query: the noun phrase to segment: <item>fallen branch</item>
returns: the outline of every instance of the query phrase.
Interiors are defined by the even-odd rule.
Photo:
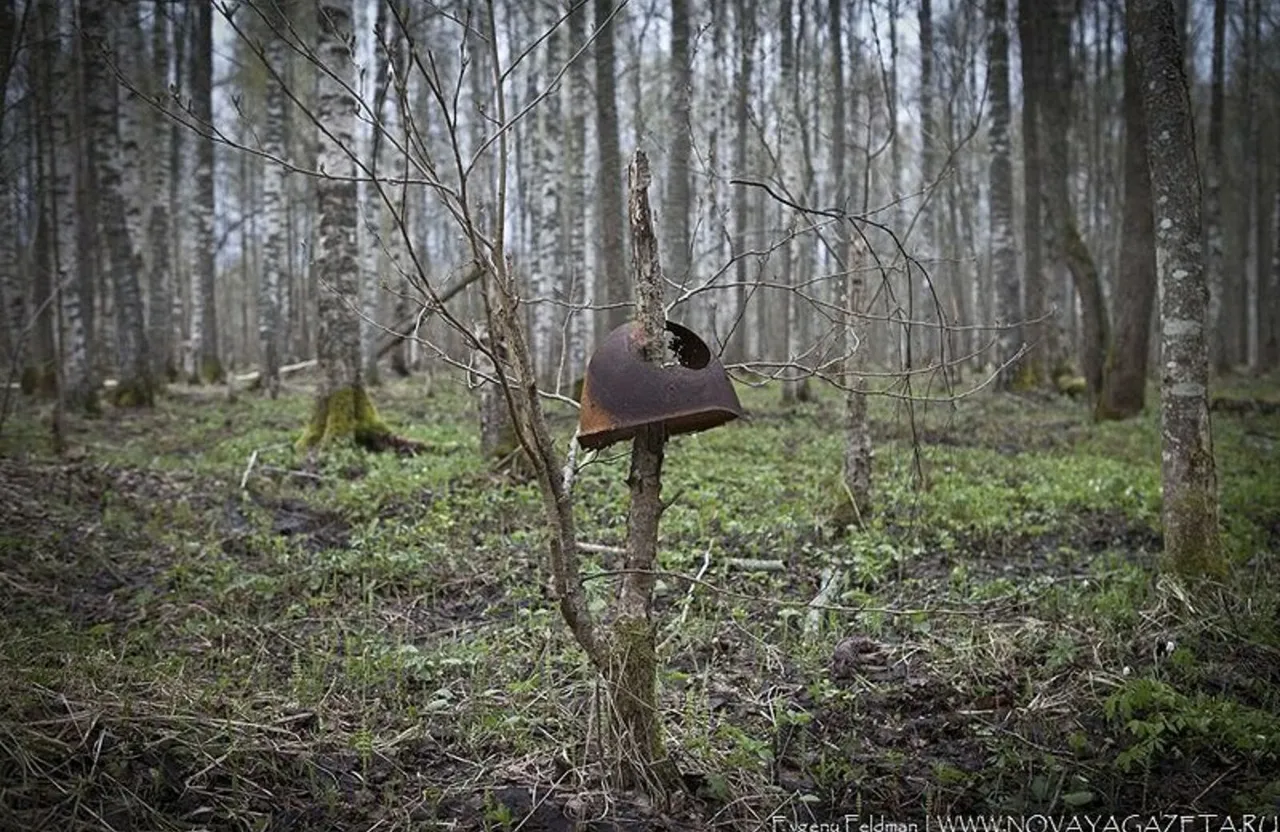
[[[727,558],[726,563],[731,567],[748,571],[782,572],[786,570],[786,565],[782,560],[774,559],[732,558]]]
[[[405,339],[413,335],[430,316],[440,307],[481,277],[483,270],[478,262],[473,261],[456,272],[456,277],[437,295],[438,303],[429,306],[425,305],[392,326],[379,338],[376,355],[379,359],[383,357]]]
[[[833,567],[827,567],[822,572],[822,586],[817,595],[810,601],[804,630],[806,638],[811,638],[820,632],[822,615],[830,605],[832,597],[838,594],[842,588],[845,574],[843,570]]]

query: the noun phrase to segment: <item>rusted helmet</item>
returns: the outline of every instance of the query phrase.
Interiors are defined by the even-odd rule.
[[[666,328],[676,362],[667,364],[644,361],[639,346],[639,324],[631,321],[610,333],[593,354],[587,366],[581,397],[578,441],[584,448],[598,449],[634,436],[644,426],[661,423],[669,435],[707,430],[744,415],[741,406],[723,365],[697,335],[683,326],[667,321]]]

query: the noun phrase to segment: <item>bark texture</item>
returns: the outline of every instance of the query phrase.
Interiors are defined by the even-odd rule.
[[[672,134],[666,189],[663,234],[665,246],[664,262],[667,275],[674,283],[682,285],[689,279],[691,242],[690,237],[690,223],[692,135],[691,119],[692,71],[690,52],[689,0],[671,0],[670,67],[671,112]]]
[[[1224,325],[1225,294],[1228,290],[1228,281],[1223,269],[1223,234],[1221,210],[1221,193],[1224,170],[1223,127],[1225,104],[1225,58],[1226,0],[1214,0],[1211,69],[1210,113],[1208,131],[1208,158],[1206,168],[1205,221],[1207,279],[1210,295],[1208,317],[1211,334],[1210,349],[1212,365],[1221,373],[1229,370],[1234,359],[1231,340]]]
[[[118,383],[112,398],[120,406],[152,406],[155,397],[148,354],[139,276],[143,266],[135,230],[140,224],[131,194],[127,192],[126,167],[136,172],[138,153],[135,131],[121,118],[121,109],[127,105],[121,98],[114,68],[110,38],[112,32],[138,25],[135,4],[101,0],[86,0],[81,5],[81,19],[84,42],[87,117],[90,149],[99,198],[106,209],[100,212],[99,241],[105,244],[114,301]]]
[[[1021,345],[1021,303],[1013,225],[1013,184],[1009,137],[1010,107],[1008,60],[1007,0],[988,0],[988,64],[990,76],[991,110],[989,141],[990,164],[989,171],[990,203],[990,253],[992,277],[996,292],[998,322],[1005,327],[999,334],[999,361],[1003,365],[997,382],[1002,390],[1014,388],[1020,366],[1011,363]]]
[[[1095,410],[1096,419],[1122,419],[1138,415],[1144,408],[1150,328],[1157,284],[1150,174],[1147,155],[1147,133],[1136,63],[1132,50],[1127,48],[1124,63],[1124,117],[1125,133],[1124,166],[1124,208],[1119,271],[1116,293],[1116,332],[1106,360],[1102,389]]]
[[[835,520],[839,526],[860,525],[870,510],[872,486],[872,449],[867,409],[866,381],[862,372],[866,362],[866,342],[860,342],[855,333],[856,316],[865,304],[865,290],[861,255],[865,250],[860,241],[855,241],[852,221],[844,221],[839,228],[839,250],[845,275],[843,305],[845,312],[841,334],[844,354],[843,379],[847,387],[845,402],[845,437],[841,474],[844,494],[837,495],[836,504],[844,508],[836,512]],[[836,124],[843,125],[845,113],[845,81],[843,61],[841,0],[829,0],[828,11],[829,36],[831,43],[831,76],[834,90],[833,117]],[[845,173],[847,148],[844,130],[832,130],[830,148],[832,176],[836,186],[836,204],[843,205],[848,199]]]
[[[317,5],[318,56],[329,72],[321,75],[317,117],[329,135],[321,136],[318,155],[320,170],[336,178],[322,177],[315,184],[319,219],[315,264],[319,279],[317,349],[321,380],[310,424],[300,442],[304,448],[350,438],[366,446],[389,433],[367,395],[362,372],[359,318],[350,311],[358,301],[358,250],[356,236],[359,209],[354,164],[346,150],[353,148],[356,101],[350,90],[354,88],[354,69],[350,48],[352,24],[351,0],[330,0]]]
[[[195,139],[194,197],[189,208],[192,234],[190,259],[194,267],[192,294],[192,335],[196,380],[205,383],[221,383],[225,378],[220,358],[215,288],[216,272],[214,225],[215,204],[214,169],[214,139],[212,133],[212,3],[197,3],[195,14],[195,27],[192,54],[192,115],[196,122],[199,135]]]
[[[615,49],[614,0],[593,0],[594,20],[597,32],[594,43],[595,106],[598,170],[597,193],[597,227],[600,239],[602,261],[597,269],[596,303],[605,305],[604,315],[596,315],[596,342],[628,319],[625,279],[626,247],[624,236],[622,174],[616,94]]]
[[[652,792],[662,790],[664,777],[659,761],[662,748],[656,684],[656,631],[652,616],[659,521],[663,510],[660,493],[666,438],[662,425],[650,425],[633,439],[629,479],[630,495],[626,552],[613,633],[608,674],[619,743],[615,761],[620,783],[628,787],[643,787]],[[645,361],[663,362],[667,350],[662,276],[648,198],[651,177],[648,159],[642,151],[637,151],[629,167],[629,217],[632,237],[633,269],[641,355]]]
[[[289,50],[282,34],[286,23],[285,0],[278,0],[261,5],[267,30],[264,56],[268,66],[263,151],[268,156],[262,172],[262,218],[265,229],[262,269],[257,300],[258,312],[259,341],[262,359],[262,388],[273,399],[279,395],[282,340],[280,297],[282,283],[288,268],[287,223],[288,219],[285,202],[285,171],[281,163],[275,163],[272,159],[286,160],[289,156],[286,141],[286,93],[284,82]]]
[[[1207,392],[1208,356],[1205,330],[1208,296],[1201,245],[1201,197],[1196,159],[1193,121],[1174,9],[1170,0],[1128,0],[1126,11],[1129,39],[1139,65],[1143,103],[1149,138],[1149,164],[1154,198],[1156,253],[1160,278],[1162,341],[1162,459],[1164,547],[1172,569],[1187,576],[1222,571],[1218,530],[1218,501]]]
[[[1105,358],[1110,338],[1109,321],[1096,265],[1080,233],[1070,195],[1068,138],[1072,96],[1069,35],[1071,13],[1066,0],[1052,0],[1044,11],[1042,21],[1037,24],[1046,27],[1042,55],[1046,60],[1046,66],[1041,67],[1048,97],[1043,103],[1042,120],[1045,140],[1046,182],[1045,202],[1055,256],[1069,270],[1081,307],[1081,367],[1091,402],[1096,402],[1100,391]]]
[[[54,229],[54,262],[56,266],[55,290],[59,293],[62,377],[60,388],[64,405],[71,412],[97,413],[99,409],[96,390],[91,378],[80,262],[80,215],[78,203],[80,150],[76,138],[75,98],[77,63],[72,21],[65,15],[60,18],[57,6],[51,2],[44,13],[55,23],[58,41],[58,51],[53,63],[48,94],[51,99],[51,170]]]
[[[1037,0],[1017,0],[1017,9],[1021,59],[1022,101],[1021,129],[1023,144],[1023,229],[1022,242],[1025,295],[1025,316],[1031,322],[1025,329],[1029,343],[1029,351],[1024,363],[1023,386],[1032,388],[1051,383],[1051,363],[1057,360],[1058,344],[1058,327],[1054,320],[1046,317],[1047,307],[1046,281],[1042,252],[1043,216],[1041,146],[1039,117],[1040,103],[1040,57],[1034,6]]]
[[[169,201],[172,156],[166,152],[162,158],[152,159],[149,169],[150,203],[148,210],[147,244],[150,254],[147,266],[148,315],[147,333],[152,379],[159,385],[176,377],[176,367],[173,362],[173,288],[171,232]],[[169,16],[164,14],[155,14],[152,21],[152,66],[149,84],[153,105],[167,110],[169,95]],[[158,118],[153,121],[151,146],[163,149],[170,140],[170,130],[174,128],[165,118]]]

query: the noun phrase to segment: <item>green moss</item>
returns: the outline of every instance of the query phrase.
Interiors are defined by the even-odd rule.
[[[111,400],[116,407],[125,408],[150,407],[154,406],[154,388],[149,379],[143,378],[119,384],[112,393]]]
[[[1228,570],[1220,540],[1216,508],[1208,496],[1194,491],[1188,491],[1179,497],[1175,503],[1166,507],[1165,517],[1176,517],[1182,535],[1177,550],[1171,551],[1166,527],[1165,557],[1166,569],[1186,578],[1210,577],[1224,577]]]
[[[1012,390],[1019,392],[1024,392],[1037,389],[1042,386],[1043,381],[1040,376],[1038,369],[1034,362],[1028,360],[1021,363],[1015,375],[1012,385]]]
[[[1076,398],[1085,395],[1087,391],[1087,384],[1086,379],[1082,376],[1068,374],[1064,373],[1055,377],[1055,388],[1061,394]]]
[[[340,389],[327,396],[318,397],[308,424],[297,444],[300,449],[306,449],[349,438],[366,447],[389,435],[391,431],[382,420],[363,386],[356,385]]]
[[[214,384],[223,383],[226,378],[225,371],[220,361],[217,357],[205,357],[200,361],[199,382],[207,384]]]

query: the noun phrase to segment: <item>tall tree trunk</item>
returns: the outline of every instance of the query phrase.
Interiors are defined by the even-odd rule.
[[[1039,80],[1042,59],[1034,8],[1035,0],[1017,0],[1019,38],[1021,47],[1023,167],[1023,277],[1025,289],[1025,317],[1032,322],[1026,329],[1029,350],[1025,363],[1029,388],[1051,382],[1052,363],[1057,361],[1059,350],[1058,327],[1054,320],[1044,317],[1048,311],[1046,278],[1042,253],[1043,227],[1042,141],[1039,115],[1042,84]]]
[[[172,282],[172,322],[170,359],[176,374],[193,377],[195,370],[188,334],[192,272],[188,255],[190,248],[190,211],[180,210],[182,185],[189,182],[195,135],[176,119],[170,126],[169,151],[170,176],[168,198],[168,210],[172,232],[171,248],[173,269]],[[185,98],[190,80],[189,41],[190,13],[171,6],[174,50],[174,72],[177,87]]]
[[[338,440],[354,440],[364,445],[375,444],[388,433],[366,391],[362,371],[359,318],[350,313],[350,306],[358,301],[358,250],[356,236],[359,208],[354,165],[346,151],[353,149],[356,105],[354,95],[354,65],[349,46],[353,24],[351,0],[325,0],[317,5],[318,44],[316,51],[327,71],[321,75],[317,115],[330,134],[319,142],[318,162],[322,170],[343,178],[320,178],[316,184],[317,213],[319,218],[315,264],[321,285],[318,301],[317,355],[321,378],[310,422],[299,444],[311,448]]]
[[[1046,59],[1042,76],[1048,94],[1043,103],[1043,124],[1046,141],[1046,171],[1047,175],[1046,208],[1052,231],[1055,255],[1069,271],[1081,305],[1082,323],[1082,344],[1081,367],[1087,386],[1091,404],[1096,403],[1101,387],[1104,360],[1110,339],[1109,324],[1100,281],[1094,261],[1079,232],[1070,196],[1069,179],[1070,172],[1068,139],[1071,105],[1071,74],[1069,41],[1070,12],[1066,5],[1069,0],[1054,0],[1053,7],[1044,14],[1045,48],[1041,54]]]
[[[85,316],[84,281],[80,279],[81,218],[77,199],[80,153],[77,141],[78,130],[75,94],[77,69],[74,22],[69,13],[60,14],[57,3],[49,2],[44,12],[57,29],[58,47],[47,94],[51,100],[52,180],[52,196],[55,227],[53,238],[56,272],[55,289],[59,294],[60,311],[61,401],[70,412],[96,413],[99,409],[96,389],[91,374]]]
[[[776,109],[778,113],[779,137],[774,153],[776,164],[774,176],[790,190],[798,191],[796,182],[804,176],[797,163],[800,158],[799,133],[801,116],[799,74],[797,70],[796,41],[791,0],[781,0],[779,6],[780,40],[780,83],[776,91]],[[782,296],[782,361],[789,363],[793,361],[800,347],[796,325],[797,299],[795,295],[797,254],[791,241],[782,242],[776,255],[782,259],[781,270],[782,283],[787,287]],[[781,400],[785,405],[796,402],[800,380],[794,367],[782,367]],[[779,213],[785,217],[784,222],[794,229],[804,218],[779,207]],[[833,132],[840,133],[841,127],[833,124]],[[808,195],[801,193],[801,202],[807,202]],[[767,303],[760,303],[759,308],[763,311]],[[838,106],[843,107],[843,101],[838,99]]]
[[[60,55],[57,45],[57,8],[48,0],[40,0],[35,7],[36,32],[50,46],[33,57],[31,64],[34,99],[32,103],[36,169],[34,180],[37,186],[36,204],[37,222],[34,246],[32,300],[36,307],[32,348],[32,372],[23,379],[23,389],[48,398],[58,394],[59,355],[55,340],[56,321],[59,310],[56,302],[57,264],[55,255],[57,219],[54,215],[53,191],[55,142],[51,128],[55,110],[53,77]]]
[[[1009,95],[1008,60],[1007,0],[987,0],[988,32],[988,64],[990,76],[991,112],[989,147],[990,157],[989,181],[990,193],[990,249],[991,267],[997,295],[997,317],[1001,326],[1008,327],[999,333],[999,360],[1003,366],[998,381],[1000,389],[1007,390],[1014,388],[1019,368],[1013,359],[1021,345],[1021,303],[1012,217],[1013,207],[1013,186],[1009,139],[1010,104]]]
[[[373,99],[369,127],[359,126],[362,130],[367,129],[369,147],[367,157],[371,180],[359,183],[363,191],[360,247],[361,255],[361,345],[365,382],[370,385],[380,384],[378,345],[382,331],[378,319],[381,306],[384,256],[390,251],[390,241],[384,232],[387,211],[382,194],[392,188],[388,183],[378,181],[387,177],[384,162],[387,154],[386,118],[390,79],[390,56],[383,44],[389,44],[392,38],[389,2],[378,2],[372,23],[374,64]]]
[[[1235,281],[1229,281],[1223,267],[1223,237],[1221,203],[1222,178],[1224,173],[1223,142],[1223,126],[1225,103],[1225,56],[1226,0],[1214,0],[1210,105],[1206,183],[1205,221],[1207,248],[1207,280],[1210,292],[1209,315],[1211,361],[1219,373],[1226,372],[1231,368],[1234,359],[1231,340],[1227,337],[1228,327],[1224,326],[1226,297]]]
[[[1148,140],[1136,62],[1132,49],[1127,48],[1124,61],[1124,123],[1125,131],[1123,228],[1117,289],[1115,299],[1116,333],[1107,356],[1101,393],[1095,412],[1096,419],[1122,419],[1138,415],[1144,408],[1150,326],[1157,287],[1151,182],[1147,154]]]
[[[1259,289],[1261,272],[1261,216],[1260,192],[1257,186],[1261,179],[1259,153],[1261,142],[1260,88],[1261,84],[1260,55],[1261,0],[1245,0],[1243,7],[1243,35],[1241,39],[1244,98],[1243,158],[1244,176],[1241,185],[1248,191],[1244,196],[1244,253],[1242,290],[1240,297],[1243,316],[1244,361],[1252,371],[1258,368]]]
[[[0,162],[0,229],[5,229],[0,234],[0,297],[3,301],[3,308],[0,312],[0,325],[8,334],[8,353],[0,383],[10,384],[10,370],[22,373],[26,368],[26,344],[27,290],[18,273],[18,235],[12,232],[18,228],[10,177],[10,165],[7,159]],[[12,68],[11,53],[16,26],[15,7],[6,0],[0,3],[0,103],[8,101],[7,91]],[[7,105],[0,104],[0,136],[4,135],[4,121]],[[6,392],[3,399],[6,405],[9,400]],[[0,420],[6,414],[0,412]]]
[[[175,367],[172,361],[173,348],[172,255],[170,235],[169,191],[173,155],[167,153],[164,158],[150,160],[150,201],[146,243],[150,251],[147,282],[148,304],[147,336],[152,379],[158,386],[175,378]],[[154,105],[167,109],[169,91],[169,16],[157,11],[152,20],[152,67],[148,87]],[[163,148],[169,142],[171,125],[162,117],[153,120],[151,145]]]
[[[872,483],[872,449],[867,410],[866,378],[863,374],[869,344],[864,336],[860,343],[854,335],[854,327],[866,299],[861,255],[864,251],[861,241],[854,242],[855,231],[847,220],[841,223],[838,233],[841,268],[845,270],[842,337],[844,354],[843,379],[847,387],[845,402],[845,442],[842,464],[842,481],[846,494],[837,504],[849,506],[851,517],[838,512],[837,519],[849,524],[860,524],[870,511]],[[845,169],[846,143],[844,127],[846,90],[844,81],[841,9],[843,0],[829,0],[828,9],[829,42],[832,52],[831,75],[833,90],[832,110],[834,127],[831,133],[831,170],[836,205],[844,205],[847,200]]]
[[[85,0],[81,5],[84,56],[86,61],[86,101],[90,148],[101,204],[110,207],[99,215],[101,238],[106,244],[116,317],[115,324],[118,381],[112,398],[119,405],[132,407],[153,405],[154,389],[147,346],[139,278],[143,259],[136,245],[135,229],[140,225],[125,176],[127,171],[136,174],[138,155],[135,129],[123,119],[122,109],[129,102],[121,102],[111,56],[110,33],[138,28],[136,5],[100,0]]]
[[[1156,253],[1161,282],[1162,376],[1162,459],[1164,546],[1171,568],[1183,574],[1216,573],[1224,569],[1219,550],[1217,488],[1208,403],[1208,355],[1205,330],[1208,297],[1201,246],[1201,196],[1195,156],[1194,124],[1171,0],[1129,0],[1126,11],[1130,43],[1139,63],[1144,112],[1149,140],[1149,164],[1155,207]]]
[[[568,380],[571,384],[583,376],[591,333],[589,323],[591,319],[585,308],[588,289],[587,283],[585,229],[588,214],[586,210],[586,105],[589,95],[586,59],[580,55],[569,67],[562,106],[567,114],[568,130],[564,171],[564,199],[562,206],[568,265],[563,274],[568,286],[569,312],[567,358]],[[586,6],[573,0],[565,0],[569,5],[569,53],[575,56],[586,42]]]
[[[690,162],[692,154],[691,99],[692,73],[690,51],[689,0],[671,0],[670,82],[671,86],[671,147],[667,178],[663,237],[665,245],[664,262],[667,278],[682,286],[690,279],[691,255],[690,212],[691,204]]]
[[[598,171],[597,226],[601,261],[596,271],[598,281],[595,296],[596,303],[605,305],[604,315],[596,315],[596,342],[628,319],[625,269],[627,252],[624,231],[622,175],[616,95],[615,34],[619,28],[612,19],[615,7],[615,0],[593,0],[594,21],[597,32],[594,43],[596,131]]]
[[[539,104],[535,117],[536,143],[535,147],[538,223],[535,233],[535,266],[534,273],[536,303],[532,305],[531,345],[540,382],[548,389],[557,385],[560,350],[556,324],[558,311],[562,308],[556,301],[563,301],[564,272],[560,230],[561,220],[561,172],[564,162],[561,153],[563,123],[559,97],[553,93]],[[562,33],[555,25],[561,15],[553,5],[545,8],[547,17],[540,27],[548,31],[540,86],[545,86],[563,66]]]
[[[926,324],[913,337],[913,362],[928,364],[936,358],[943,358],[945,340],[942,328],[945,322],[938,314],[939,299],[935,280],[936,264],[940,262],[936,248],[935,212],[932,205],[936,171],[933,54],[934,50],[932,8],[931,0],[918,0],[918,18],[920,38],[920,88],[919,92],[921,143],[921,181],[922,201],[916,224],[916,242],[914,247],[924,268],[917,266],[908,284],[908,309],[911,319]],[[912,274],[912,263],[907,262],[908,276]],[[938,344],[938,355],[934,355],[934,344]]]
[[[737,177],[747,174],[749,111],[756,33],[756,0],[746,0],[737,7],[737,38],[735,42],[737,65],[734,83],[734,126],[733,173]],[[729,337],[728,353],[731,363],[742,363],[748,359],[747,291],[748,275],[748,263],[746,258],[749,199],[748,188],[736,186],[733,193],[733,216],[732,255],[735,259],[735,302],[732,333]]]
[[[194,275],[192,299],[193,313],[193,347],[195,351],[197,381],[205,383],[221,383],[225,376],[220,357],[215,288],[216,284],[216,258],[214,228],[215,211],[213,113],[212,104],[212,3],[197,3],[192,54],[192,113],[197,129],[194,180],[195,190],[190,209],[192,232],[191,246]]]
[[[281,287],[287,268],[287,215],[285,203],[285,172],[283,164],[289,158],[286,139],[287,103],[284,79],[290,50],[284,36],[289,11],[286,0],[277,0],[259,7],[267,26],[264,55],[270,70],[267,80],[263,150],[268,157],[264,163],[262,189],[262,211],[265,234],[263,265],[257,298],[262,387],[273,400],[279,395],[282,342]]]

